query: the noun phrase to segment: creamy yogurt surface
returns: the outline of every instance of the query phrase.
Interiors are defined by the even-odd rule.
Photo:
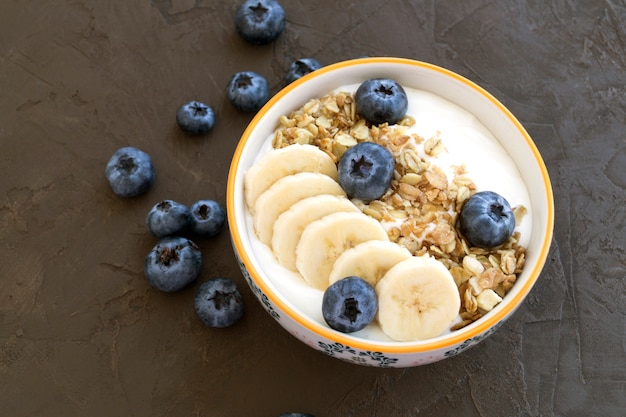
[[[408,134],[415,133],[427,140],[437,134],[444,144],[444,151],[435,157],[420,153],[420,157],[444,170],[449,180],[453,178],[454,167],[464,166],[467,176],[473,180],[477,187],[477,191],[494,191],[505,197],[512,207],[523,205],[527,209],[527,213],[515,230],[520,233],[520,245],[527,246],[531,231],[532,213],[529,193],[512,159],[491,133],[474,115],[457,105],[430,92],[404,87],[409,103],[407,113],[415,119],[415,124],[408,128]],[[322,325],[326,326],[321,310],[323,291],[310,287],[299,274],[280,265],[269,247],[258,240],[254,231],[251,213],[246,207],[246,228],[256,257],[264,273],[279,293],[283,295],[292,308]],[[384,342],[394,341],[383,333],[379,326],[374,322],[364,329],[349,335],[355,337]],[[257,156],[257,160],[272,149],[273,134],[269,136]],[[334,92],[344,91],[354,93],[360,84],[351,84],[337,88]]]

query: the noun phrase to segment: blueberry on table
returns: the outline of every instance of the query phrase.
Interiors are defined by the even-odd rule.
[[[288,84],[300,78],[305,75],[318,69],[322,67],[320,62],[313,58],[303,58],[292,62],[289,66],[286,73],[285,79]]]
[[[189,208],[182,204],[172,200],[164,200],[152,206],[146,217],[146,227],[151,234],[159,238],[177,234],[186,228],[189,222],[190,214]]]
[[[147,279],[152,286],[164,292],[173,292],[178,291],[184,288],[196,279],[200,274],[202,265],[201,252],[198,246],[192,241],[182,237],[167,237],[160,239],[146,257],[144,263],[144,273]]]
[[[110,159],[107,164],[105,171],[105,175],[114,193],[121,197],[133,197],[141,195],[148,191],[153,184],[155,179],[155,174],[151,158],[148,154],[134,147],[124,147],[117,150]]]
[[[255,112],[261,108],[267,101],[269,97],[269,89],[268,84],[265,78],[259,74],[251,71],[239,72],[233,75],[230,80],[227,87],[227,96],[231,103],[239,110],[245,112]]]
[[[284,413],[277,417],[315,417],[311,414],[305,413],[293,413],[289,412],[291,413]]]
[[[344,333],[351,333],[365,328],[375,317],[378,307],[378,302],[374,287],[362,278],[355,276],[351,276],[339,280],[330,285],[324,292],[322,302],[322,310],[323,318],[330,327]]]
[[[484,248],[492,248],[500,245],[505,242],[513,234],[515,226],[515,217],[508,201],[502,196],[492,191],[482,191],[474,194],[466,201],[461,209],[459,216],[459,228],[461,233],[468,241],[471,245]]]
[[[202,135],[207,133],[213,128],[215,121],[215,116],[211,107],[198,101],[191,101],[184,104],[177,110],[176,120],[179,127],[186,133],[190,135]]]
[[[378,125],[383,123],[394,124],[401,120],[406,114],[408,107],[408,99],[405,91],[402,86],[393,80],[380,78],[369,79],[360,84],[355,94],[355,101],[358,114],[374,125]]]
[[[243,316],[244,310],[243,299],[234,281],[228,278],[222,277],[218,277],[210,279],[202,284],[197,291],[194,300],[194,308],[200,319],[206,326],[219,328],[223,328],[231,326],[237,322]]]
[[[393,177],[395,162],[393,156],[389,150],[383,146],[372,142],[361,142],[356,145],[346,150],[340,159],[338,165],[338,179],[341,186],[349,197],[360,199],[366,202],[377,199],[383,195],[389,187]]]
[[[201,200],[194,203],[190,208],[190,219],[189,226],[191,231],[195,234],[204,237],[214,237],[221,231],[225,223],[226,215],[224,208],[217,202],[213,200]]]
[[[243,39],[252,44],[259,45],[268,44],[277,38],[283,31],[285,24],[285,11],[277,0],[247,0],[238,7],[235,14],[234,21],[236,30]]]

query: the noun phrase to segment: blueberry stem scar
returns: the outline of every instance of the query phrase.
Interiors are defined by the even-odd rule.
[[[507,217],[506,216],[504,212],[504,206],[500,204],[492,204],[491,207],[490,214],[491,212],[492,217],[494,220],[498,220],[503,217]]]
[[[350,320],[351,323],[354,323],[361,312],[358,308],[358,302],[355,298],[349,297],[344,302],[343,316]]]
[[[136,169],[137,165],[135,162],[134,158],[130,157],[121,157],[118,165],[128,173],[130,173]]]
[[[216,309],[220,310],[224,307],[229,305],[232,298],[235,296],[231,293],[224,292],[220,291],[215,291],[215,292],[214,296],[209,299],[214,302]]]
[[[179,257],[178,256],[178,251],[179,247],[174,248],[174,249],[167,247],[166,247],[162,249],[158,259],[159,259],[159,262],[167,266],[171,264],[170,263],[178,261]]]
[[[267,8],[263,7],[263,6],[260,2],[255,5],[256,6],[251,6],[250,9],[253,13],[255,17],[258,21],[262,21],[264,17],[268,10]]]
[[[171,208],[171,203],[168,201],[163,201],[159,203],[158,202],[157,208],[161,210],[167,210]]]
[[[250,86],[252,83],[251,79],[248,75],[244,74],[240,74],[236,80],[236,84],[237,88],[242,88]]]
[[[192,107],[194,115],[194,116],[198,116],[198,115],[202,116],[206,115],[207,111],[207,107],[204,106],[200,104],[194,104]]]
[[[375,90],[375,91],[381,95],[388,96],[395,94],[392,88],[387,88],[386,86],[382,85],[380,87]]]
[[[363,178],[367,177],[373,165],[372,163],[367,160],[362,156],[357,160],[352,160],[353,163],[351,172],[352,176],[356,177]]]
[[[202,219],[206,219],[209,217],[211,209],[206,205],[201,205],[199,208],[198,213],[200,218]]]

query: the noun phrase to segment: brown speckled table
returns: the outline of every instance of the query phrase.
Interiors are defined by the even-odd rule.
[[[276,416],[285,411],[307,411],[318,417],[377,416],[626,416],[626,295],[625,211],[626,5],[623,0],[483,1],[284,1],[288,24],[278,41],[263,47],[248,45],[235,33],[232,21],[234,3],[214,0],[144,0],[122,1],[68,0],[3,0],[0,4],[0,411],[2,417],[77,416]],[[234,71],[255,70],[267,78],[274,93],[282,87],[286,68],[293,59],[312,56],[324,64],[365,55],[405,56],[449,68],[480,84],[508,106],[532,135],[545,160],[554,186],[557,217],[553,244],[545,269],[526,302],[500,330],[477,346],[449,360],[413,369],[374,369],[341,362],[309,348],[282,330],[261,308],[240,275],[226,231],[213,240],[198,240],[206,261],[199,281],[179,294],[163,294],[151,288],[143,276],[143,259],[155,242],[143,225],[148,208],[165,197],[187,204],[206,197],[225,203],[226,178],[232,153],[251,115],[237,112],[225,98],[225,85]],[[232,277],[242,288],[247,309],[245,318],[233,328],[216,331],[203,327],[193,312],[193,293],[202,280],[219,275]],[[112,152],[128,144],[152,154],[158,176],[153,190],[138,199],[124,200],[113,195],[104,177],[104,167]],[[207,137],[190,138],[181,133],[173,120],[178,105],[193,98],[207,102],[217,111],[217,125]]]

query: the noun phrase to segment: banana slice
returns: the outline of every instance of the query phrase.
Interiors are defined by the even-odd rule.
[[[373,240],[361,243],[343,252],[337,259],[334,264],[329,276],[329,285],[339,280],[348,276],[358,276],[367,281],[374,287],[390,268],[398,263],[411,257],[412,255],[407,249],[393,242]]]
[[[292,270],[297,272],[296,263],[296,248],[304,229],[308,224],[329,214],[336,212],[361,212],[347,197],[326,194],[322,194],[303,199],[295,203],[278,217],[274,225],[271,246],[275,256],[280,264]]]
[[[325,290],[329,284],[329,275],[335,261],[345,250],[355,246],[360,243],[371,240],[377,240],[388,241],[388,236],[385,230],[378,221],[360,212],[337,212],[323,217],[310,223],[303,231],[296,249],[296,267],[306,282],[316,289]]]
[[[375,287],[379,304],[377,319],[382,331],[394,340],[401,341],[421,340],[438,336],[448,329],[459,313],[460,305],[460,296],[456,285],[450,273],[443,264],[428,255],[414,256],[397,264],[386,273]]]
[[[244,175],[244,193],[246,203],[249,209],[253,210],[256,199],[273,184],[282,177],[300,172],[319,172],[337,180],[337,167],[331,157],[316,146],[305,144],[294,144],[286,147],[270,151],[256,162]]]
[[[288,175],[278,180],[268,189],[257,198],[254,206],[253,223],[254,228],[260,241],[269,246],[272,240],[274,224],[278,217],[292,205],[298,201],[311,196],[323,194],[337,195],[345,197],[346,195],[339,183],[325,174],[308,172],[302,172],[296,174]]]

